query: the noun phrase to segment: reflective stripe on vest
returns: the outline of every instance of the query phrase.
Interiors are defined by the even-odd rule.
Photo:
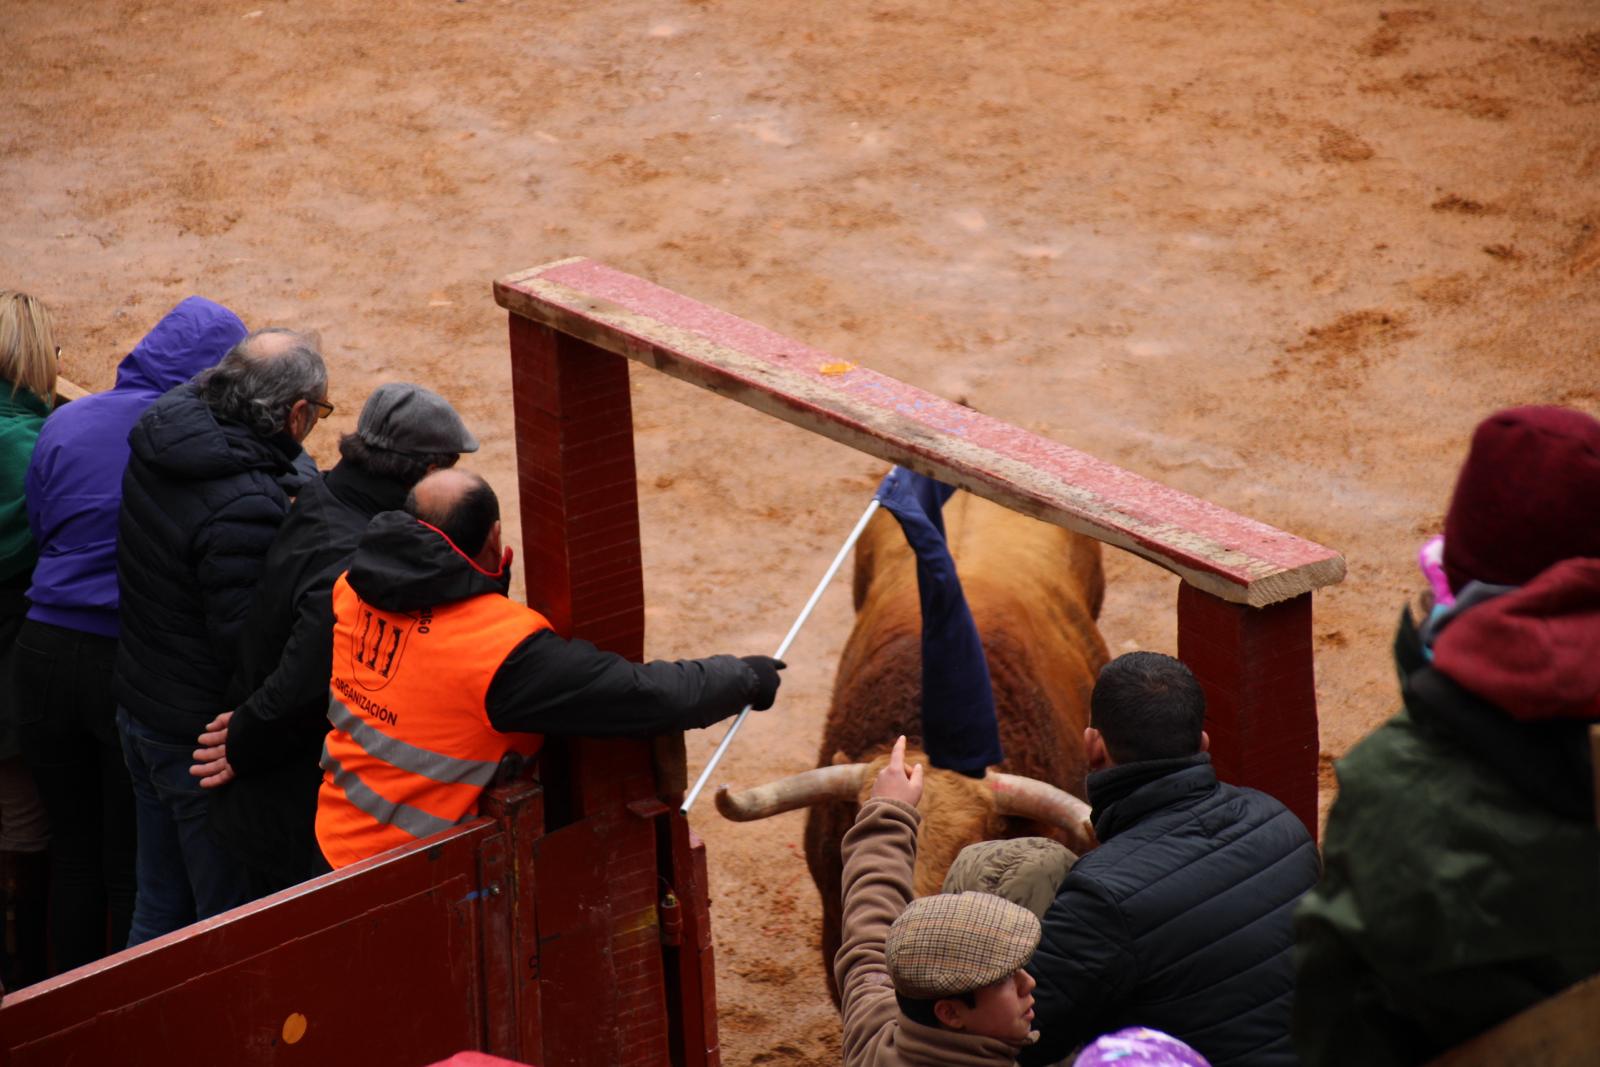
[[[363,601],[349,585],[346,574],[333,588],[334,622],[328,732],[321,761],[325,776],[317,797],[316,836],[325,858],[335,869],[457,825],[475,816],[483,789],[492,783],[501,759],[510,751],[531,756],[541,745],[539,735],[500,733],[489,721],[485,702],[492,679],[511,651],[529,636],[550,627],[541,615],[496,593],[406,613],[385,611]]]
[[[330,755],[325,744],[320,761],[321,768],[330,775],[334,784],[341,789],[351,803],[380,823],[396,826],[415,838],[420,838],[449,829],[472,817],[470,813],[454,824],[406,804],[390,801],[368,788],[357,775],[347,770]]]
[[[412,745],[398,738],[390,736],[361,720],[330,691],[328,717],[332,725],[348,734],[350,738],[372,757],[399,769],[443,783],[465,783],[483,787],[491,782],[498,768],[498,761],[479,761],[452,757]]]

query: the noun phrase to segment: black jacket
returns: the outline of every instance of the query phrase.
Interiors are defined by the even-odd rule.
[[[263,439],[245,426],[215,418],[192,382],[170,391],[148,408],[130,434],[131,457],[123,481],[117,558],[122,628],[116,671],[117,701],[146,726],[176,737],[195,739],[211,719],[227,708],[226,691],[237,664],[239,636],[269,548],[304,475],[296,465],[302,449],[286,433]]]
[[[371,474],[349,462],[343,462],[302,489],[270,549],[241,640],[239,665],[229,703],[235,709],[228,728],[227,757],[237,778],[211,795],[210,826],[223,845],[256,873],[256,889],[266,892],[296,884],[327,869],[314,835],[320,754],[327,728],[328,685],[331,672],[333,618],[331,593],[335,580],[346,569],[372,516],[401,506],[409,487]]]
[[[1318,856],[1304,825],[1272,796],[1217,782],[1208,755],[1125,764],[1090,774],[1089,791],[1101,844],[1075,865],[1043,920],[1043,938],[1028,970],[1037,979],[1036,1022],[1042,1039],[1019,1058],[1023,1064],[1051,1063],[1099,1034],[1136,1024],[1164,1031],[1191,1044],[1215,1066],[1295,1064],[1289,1033],[1293,985],[1291,916],[1296,902],[1318,879]]]
[[[512,650],[495,673],[486,694],[486,710],[491,726],[502,732],[525,732],[556,736],[615,736],[703,728],[739,711],[757,692],[756,672],[733,655],[638,664],[579,639],[568,640],[547,629],[529,636]],[[439,533],[402,511],[378,515],[367,529],[349,571],[350,586],[365,601],[385,611],[408,613],[485,594],[504,595],[510,572],[489,575],[477,568]]]

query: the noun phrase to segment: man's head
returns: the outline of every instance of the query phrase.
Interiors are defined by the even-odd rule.
[[[1204,731],[1205,698],[1197,679],[1184,663],[1161,653],[1141,651],[1118,656],[1101,670],[1091,697],[1091,726],[1085,730],[1085,743],[1091,767],[1097,769],[1124,763],[1189,756],[1207,750],[1210,741]]]
[[[201,373],[196,380],[206,403],[218,417],[242,424],[263,438],[285,432],[297,442],[303,441],[319,420],[334,411],[327,401],[327,374],[316,335],[280,328],[268,328],[250,334],[233,347],[216,366]]]
[[[476,451],[480,445],[448,401],[435,392],[411,383],[384,383],[371,394],[362,409],[355,432],[340,437],[341,458],[374,475],[410,487],[431,471],[454,466],[462,453]]]
[[[1582,412],[1560,407],[1532,406],[1502,410],[1479,423],[1456,485],[1446,519],[1443,565],[1451,590],[1457,593],[1472,580],[1499,585],[1523,585],[1557,562],[1574,557],[1600,557],[1600,522],[1595,521],[1600,499],[1600,421]]]
[[[1024,1044],[1031,1030],[1033,978],[1022,968],[1037,946],[1041,935],[1040,921],[1029,911],[987,892],[941,893],[913,901],[891,926],[885,945],[886,962],[901,1010],[916,1022]]]
[[[496,575],[503,567],[498,499],[492,488],[479,476],[469,471],[452,468],[433,472],[420,480],[406,497],[405,511],[438,530],[483,571]]]

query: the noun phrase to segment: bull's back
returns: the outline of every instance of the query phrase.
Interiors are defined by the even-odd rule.
[[[1081,739],[1094,679],[1107,656],[1095,622],[1104,590],[1099,542],[1019,514],[968,493],[957,493],[945,510],[946,533],[988,661],[1006,754],[1002,769],[1043,779],[1082,796],[1084,768]],[[858,616],[841,659],[818,765],[840,752],[853,759],[868,759],[901,732],[920,740],[921,622],[914,557],[892,515],[878,513],[858,544],[854,583]]]
[[[992,680],[1005,759],[1000,769],[1046,781],[1083,797],[1086,766],[1082,742],[1092,684],[1107,654],[1095,624],[1104,591],[1099,542],[1014,512],[967,493],[957,493],[945,510],[946,532],[984,648]],[[921,618],[914,557],[893,515],[878,513],[857,544],[853,585],[857,618],[842,655],[817,763],[869,761],[903,733],[921,748]],[[805,855],[821,897],[823,954],[830,990],[836,994],[830,962],[840,943],[841,840],[856,816],[856,804],[836,801],[812,806],[805,825]],[[1044,833],[1047,827],[1018,822],[1012,833]]]

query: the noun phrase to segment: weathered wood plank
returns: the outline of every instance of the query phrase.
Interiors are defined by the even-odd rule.
[[[1027,514],[1070,528],[1149,559],[1218,598],[1258,607],[1289,599],[1343,579],[1346,564],[1338,553],[834,356],[592,260],[574,257],[524,271],[495,282],[496,301],[512,312],[871,454],[949,482]]]
[[[1501,1067],[1536,1064],[1540,1067],[1588,1067],[1600,1056],[1600,974],[1577,983],[1562,992],[1509,1019],[1430,1062],[1427,1067]]]

